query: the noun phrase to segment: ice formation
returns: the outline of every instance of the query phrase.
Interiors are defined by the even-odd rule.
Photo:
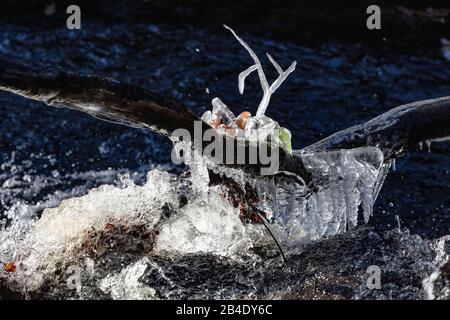
[[[360,210],[364,221],[368,221],[375,200],[390,166],[384,163],[382,153],[379,149],[371,147],[315,153],[298,152],[311,175],[316,189],[312,191],[294,179],[273,176],[253,177],[236,169],[215,166],[202,156],[188,143],[178,142],[175,147],[190,153],[183,159],[190,170],[190,176],[174,176],[156,169],[148,172],[146,184],[137,185],[126,176],[121,176],[117,185],[106,185],[93,189],[85,195],[64,200],[59,206],[45,209],[39,219],[35,221],[20,215],[0,232],[0,261],[14,261],[18,271],[8,279],[27,291],[36,290],[62,266],[89,255],[85,248],[90,245],[86,240],[90,232],[101,232],[115,226],[138,226],[155,233],[151,249],[151,255],[196,254],[205,253],[233,259],[240,259],[255,255],[250,251],[255,243],[268,235],[261,224],[244,224],[239,217],[239,208],[234,207],[224,196],[226,186],[210,186],[208,169],[229,177],[243,187],[247,182],[257,190],[260,201],[256,206],[265,213],[284,245],[288,247],[300,241],[308,241],[345,232],[357,225]],[[290,132],[271,119],[264,115],[271,95],[295,68],[295,61],[285,72],[268,54],[267,56],[281,76],[269,87],[259,60],[247,44],[227,27],[250,54],[256,64],[239,74],[239,91],[244,92],[244,80],[253,70],[258,72],[264,94],[255,118],[245,112],[236,117],[230,109],[218,98],[213,99],[213,110],[205,113],[202,118],[221,133],[248,140],[263,140],[277,131],[274,141],[291,153]],[[149,266],[149,259],[145,257],[123,268],[121,272],[107,275],[98,285],[101,290],[114,298],[155,298],[155,291],[151,288],[141,286],[138,280]]]
[[[277,122],[265,115],[271,96],[279,87],[282,83],[295,69],[296,65],[296,61],[293,62],[289,68],[284,71],[271,55],[266,53],[269,60],[278,72],[279,76],[271,85],[269,85],[260,61],[255,53],[246,42],[241,39],[231,28],[225,25],[224,27],[229,30],[250,55],[255,64],[251,66],[239,74],[238,79],[238,87],[240,94],[243,94],[245,86],[245,80],[252,72],[257,71],[263,93],[263,97],[258,107],[256,115],[253,117],[250,112],[244,112],[237,116],[217,97],[212,100],[213,111],[206,111],[203,115],[201,119],[217,129],[219,133],[229,135],[241,139],[252,141],[265,141],[270,134],[271,138],[271,142],[283,147],[288,153],[292,152],[291,141],[291,134],[289,130],[280,126]]]
[[[180,252],[185,254],[202,252],[215,253],[221,255],[233,256],[240,252],[245,253],[250,249],[252,240],[244,225],[241,222],[239,218],[239,210],[230,206],[227,200],[222,197],[219,193],[212,190],[209,194],[205,194],[204,198],[198,201],[194,201],[190,204],[180,210],[180,215],[175,216],[168,223],[163,225],[160,231],[156,248],[157,251]],[[214,204],[213,207],[207,204]]]
[[[153,255],[209,253],[235,258],[248,256],[255,240],[267,235],[261,225],[243,224],[239,218],[239,210],[223,197],[222,186],[205,186],[205,181],[194,178],[180,178],[155,169],[148,173],[147,181],[143,186],[135,185],[128,177],[121,177],[118,186],[104,185],[90,191],[87,195],[64,200],[59,207],[45,209],[41,218],[34,223],[17,221],[0,233],[0,261],[14,261],[18,269],[14,281],[23,282],[28,290],[39,287],[45,277],[56,271],[58,266],[72,260],[83,252],[82,248],[87,234],[92,230],[103,230],[108,224],[119,225],[144,225],[148,229],[158,228],[159,235],[153,248]],[[255,180],[242,179],[257,186],[261,200],[259,207],[267,213],[280,238],[287,245],[344,232],[357,224],[359,207],[363,209],[364,221],[368,219],[381,184],[387,172],[381,151],[375,148],[353,149],[302,155],[303,160],[319,189],[307,197],[305,187],[290,180],[275,182],[273,177]],[[126,293],[114,293],[114,278],[108,278],[102,287],[119,296]],[[179,195],[184,195],[189,200],[185,206],[179,206]],[[204,164],[191,163],[191,170],[202,171]],[[164,212],[168,207],[173,212],[167,218]]]
[[[349,150],[341,150],[318,153],[305,153],[300,155],[306,167],[310,171],[317,190],[308,196],[306,187],[288,180],[284,184],[281,180],[276,183],[258,183],[258,189],[263,200],[261,209],[272,214],[268,215],[280,231],[279,233],[287,243],[294,243],[298,241],[318,239],[322,237],[342,233],[356,226],[360,210],[362,210],[363,220],[367,222],[372,212],[372,208],[390,165],[384,164],[382,152],[376,148],[368,147]]]
[[[260,117],[264,115],[270,101],[271,95],[278,89],[281,84],[288,76],[291,73],[295,70],[296,65],[296,61],[293,62],[289,68],[284,72],[277,62],[267,53],[266,54],[271,63],[273,64],[280,76],[269,86],[260,61],[257,56],[247,43],[240,38],[230,27],[224,25],[225,28],[229,30],[240,43],[247,51],[250,55],[253,60],[254,60],[255,64],[251,66],[240,74],[238,79],[239,81],[239,90],[241,94],[244,92],[244,82],[246,77],[252,72],[257,71],[258,75],[264,95],[258,107],[256,116]]]

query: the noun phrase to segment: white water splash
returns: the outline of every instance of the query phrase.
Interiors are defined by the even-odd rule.
[[[200,161],[190,163],[192,178],[180,178],[163,171],[153,170],[148,173],[147,182],[140,187],[126,176],[120,177],[118,186],[106,185],[93,189],[86,195],[65,200],[57,207],[44,210],[41,218],[35,222],[31,220],[17,220],[0,233],[0,260],[5,261],[14,261],[18,269],[14,278],[22,287],[32,291],[40,287],[45,279],[57,271],[59,265],[72,261],[83,254],[82,247],[89,230],[103,231],[108,224],[131,226],[144,225],[149,231],[156,227],[159,231],[152,255],[209,253],[234,259],[241,259],[253,255],[250,250],[258,240],[269,239],[261,224],[243,224],[239,217],[239,210],[223,197],[224,191],[222,186],[208,186],[206,163]],[[261,201],[259,207],[264,210],[286,245],[293,245],[299,241],[308,241],[344,232],[357,225],[359,206],[363,208],[366,223],[372,211],[372,207],[387,171],[381,152],[375,148],[354,149],[301,155],[318,189],[306,198],[306,186],[289,180],[275,182],[274,178],[252,179],[236,170],[221,172],[232,177],[240,184],[249,183],[257,187]],[[116,297],[127,297],[126,289],[117,289],[115,284],[123,275],[106,279],[102,287]],[[180,206],[180,194],[188,199],[187,204]],[[172,211],[169,217],[165,217],[164,206]]]
[[[154,300],[156,297],[156,290],[143,284],[144,283],[139,282],[139,278],[142,277],[150,262],[148,258],[144,258],[124,268],[119,274],[109,275],[100,281],[99,287],[103,292],[109,294],[113,300]]]
[[[436,251],[436,256],[434,262],[435,265],[438,266],[437,269],[422,281],[422,286],[424,299],[428,300],[443,299],[448,299],[450,296],[450,288],[449,281],[444,279],[448,278],[442,271],[442,267],[449,261],[450,255],[447,247],[450,242],[450,235],[447,235],[435,240],[434,246]]]
[[[219,255],[232,256],[240,252],[246,254],[252,246],[252,241],[249,230],[241,222],[239,216],[239,210],[231,206],[229,202],[220,195],[218,187],[216,188],[199,200],[187,205],[180,210],[180,214],[176,215],[162,226],[156,247],[156,252],[166,251],[186,254],[202,252],[207,253],[214,253]]]
[[[35,222],[28,220],[17,220],[0,233],[0,261],[14,261],[18,269],[15,281],[22,282],[28,290],[37,289],[42,283],[42,279],[56,271],[59,265],[75,258],[80,251],[89,231],[96,230],[103,231],[108,224],[130,226],[144,224],[150,231],[162,219],[163,207],[168,203],[174,210],[173,216],[162,223],[160,236],[154,251],[168,253],[194,253],[205,252],[226,256],[246,254],[252,243],[248,233],[239,218],[239,212],[231,204],[221,197],[219,188],[211,188],[207,193],[197,192],[198,186],[188,191],[189,203],[178,209],[178,194],[186,182],[162,171],[152,170],[148,174],[146,183],[142,186],[135,185],[129,177],[121,177],[118,186],[106,185],[93,189],[86,195],[65,200],[56,208],[45,209],[40,219]]]

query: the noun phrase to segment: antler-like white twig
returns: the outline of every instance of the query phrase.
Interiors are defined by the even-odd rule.
[[[256,115],[260,116],[264,115],[270,100],[271,95],[278,89],[281,84],[288,76],[291,73],[295,70],[296,64],[295,60],[288,69],[284,71],[282,69],[276,61],[272,58],[270,54],[266,53],[268,58],[278,72],[280,76],[269,86],[260,61],[258,57],[245,41],[244,41],[228,26],[224,25],[225,28],[229,30],[240,43],[248,52],[255,63],[247,69],[239,74],[238,81],[238,85],[240,94],[243,94],[244,90],[245,82],[246,77],[256,70],[258,74],[263,92],[263,97],[258,107]]]

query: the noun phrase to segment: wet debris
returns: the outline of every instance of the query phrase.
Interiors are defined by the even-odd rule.
[[[81,246],[80,251],[87,253],[93,257],[99,257],[110,251],[133,253],[149,253],[153,248],[157,234],[157,231],[149,230],[146,225],[142,224],[131,225],[107,223],[103,229],[99,230],[92,228],[87,234],[86,239]]]
[[[6,263],[3,269],[4,273],[5,272],[15,273],[16,271],[16,267],[14,263],[15,262],[9,261],[11,262]]]

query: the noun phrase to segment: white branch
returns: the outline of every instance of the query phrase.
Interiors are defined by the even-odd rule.
[[[271,85],[270,89],[271,93],[275,92],[281,84],[289,75],[291,73],[295,70],[296,65],[296,61],[294,61],[291,65],[286,71],[281,71],[283,72],[279,73],[280,75],[275,82]]]
[[[280,75],[281,73],[282,75],[283,71],[282,69],[279,65],[272,57],[269,53],[266,53],[267,56],[270,61],[274,66]]]
[[[245,78],[251,73],[257,69],[259,67],[256,65],[252,65],[247,69],[239,74],[238,79],[238,85],[240,94],[243,94],[244,90],[245,82]]]
[[[257,111],[256,116],[263,116],[269,104],[271,95],[278,89],[281,84],[288,76],[291,73],[295,70],[296,65],[296,61],[293,62],[289,68],[285,71],[281,68],[279,64],[272,58],[270,54],[266,53],[268,58],[275,68],[279,74],[279,77],[269,86],[260,61],[258,57],[245,41],[244,41],[228,26],[224,25],[225,28],[229,30],[240,43],[248,52],[255,63],[244,71],[239,74],[238,82],[239,91],[242,95],[244,91],[245,81],[246,77],[254,71],[257,70],[263,92],[263,97],[258,107]]]
[[[240,43],[248,52],[254,61],[256,66],[257,66],[258,76],[260,80],[261,86],[263,90],[264,94],[269,93],[269,88],[270,88],[262,68],[261,62],[257,56],[254,52],[245,41],[242,40],[231,28],[226,25],[224,25],[225,28],[229,30]]]

